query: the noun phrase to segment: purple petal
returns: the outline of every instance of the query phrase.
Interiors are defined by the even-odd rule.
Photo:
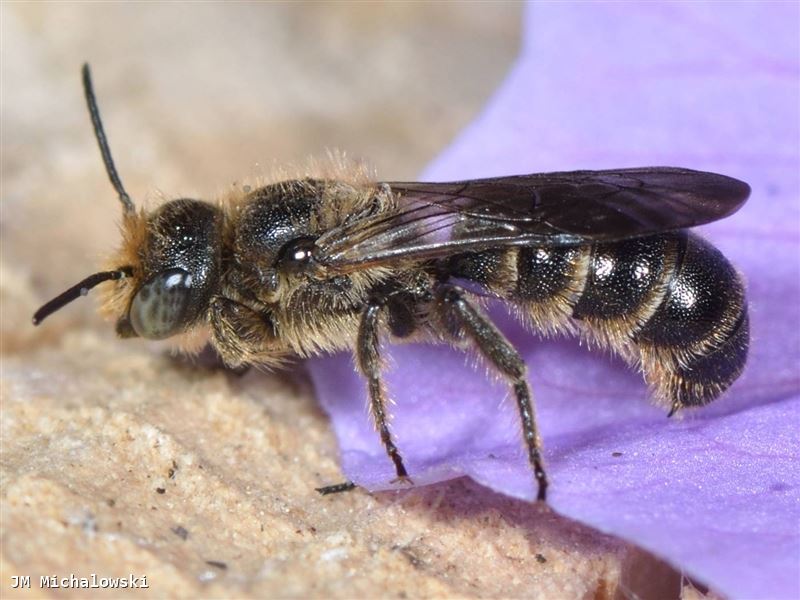
[[[645,547],[732,598],[787,598],[800,596],[800,201],[800,44],[797,32],[800,10],[798,3],[541,4],[527,10],[524,53],[488,108],[425,173],[425,179],[442,180],[539,171],[653,165],[672,165],[721,172],[750,182],[753,196],[738,214],[702,230],[741,270],[748,282],[752,336],[750,359],[745,373],[724,398],[682,420],[666,420],[663,411],[646,403],[642,379],[618,360],[583,348],[574,341],[542,341],[524,332],[498,309],[494,312],[502,329],[523,353],[529,366],[551,483],[548,502],[561,513]],[[494,489],[519,498],[534,498],[533,478],[522,452],[517,414],[504,386],[488,383],[481,368],[473,371],[462,356],[447,348],[410,345],[391,348],[392,364],[386,380],[397,403],[392,427],[416,484],[432,483],[465,474]],[[312,361],[311,369],[319,397],[332,416],[347,476],[370,489],[387,489],[394,473],[368,418],[365,384],[353,371],[351,358],[340,356]]]

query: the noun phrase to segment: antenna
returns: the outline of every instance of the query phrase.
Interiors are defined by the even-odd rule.
[[[38,325],[47,317],[58,310],[79,297],[87,295],[89,290],[101,283],[111,280],[118,280],[131,275],[133,270],[129,267],[124,267],[118,270],[102,272],[91,275],[63,292],[37,310],[33,317],[33,324]]]
[[[115,167],[102,123],[93,87],[90,70],[88,63],[84,63],[82,70],[82,77],[85,96],[94,131],[108,176],[122,203],[125,213],[135,213],[135,207],[133,202],[123,186]]]
[[[135,207],[130,197],[125,190],[117,173],[103,127],[92,83],[90,69],[88,63],[84,63],[82,70],[82,78],[85,96],[94,131],[106,169],[108,176],[122,203],[125,214],[131,214],[135,213]],[[87,295],[89,290],[106,281],[117,280],[132,276],[133,270],[131,266],[125,266],[116,270],[100,272],[91,275],[63,292],[39,308],[33,316],[33,324],[38,325],[47,317],[79,297]]]

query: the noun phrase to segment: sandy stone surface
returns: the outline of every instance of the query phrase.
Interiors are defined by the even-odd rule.
[[[204,359],[193,361],[171,355],[162,344],[117,340],[89,301],[79,301],[35,329],[30,314],[39,304],[94,270],[116,243],[119,207],[104,173],[86,115],[79,80],[79,64],[89,59],[111,144],[123,181],[137,202],[179,195],[211,198],[238,180],[264,174],[274,162],[293,161],[337,147],[369,160],[386,179],[411,178],[473,117],[503,77],[516,52],[520,6],[497,4],[426,6],[219,4],[2,4],[2,158],[0,288],[2,307],[2,422],[0,575],[2,597],[120,597],[119,590],[41,590],[38,577],[146,577],[148,588],[129,591],[128,596],[181,597],[465,597],[602,598],[677,597],[681,576],[638,549],[562,518],[545,508],[504,498],[466,480],[399,493],[318,496],[313,487],[340,481],[336,444],[300,365],[285,373],[230,373]],[[14,575],[32,577],[32,589],[11,589]]]

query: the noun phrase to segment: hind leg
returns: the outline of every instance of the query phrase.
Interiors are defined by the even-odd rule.
[[[528,458],[538,485],[537,500],[545,501],[548,484],[542,456],[540,439],[537,428],[531,393],[526,378],[526,365],[517,351],[494,325],[488,317],[470,303],[459,288],[443,284],[437,291],[437,309],[446,324],[455,328],[460,335],[468,339],[491,367],[509,383],[513,391],[521,420],[523,436],[527,448]]]

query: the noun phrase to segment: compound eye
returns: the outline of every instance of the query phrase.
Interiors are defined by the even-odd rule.
[[[180,332],[186,324],[186,316],[191,294],[192,276],[184,270],[175,268],[167,270],[151,278],[137,292],[130,307],[129,320],[134,331],[141,337],[149,339],[163,339]]]
[[[302,237],[291,240],[284,245],[279,253],[278,261],[283,271],[290,274],[296,274],[301,272],[308,267],[313,260],[313,252],[315,239],[310,237]]]

